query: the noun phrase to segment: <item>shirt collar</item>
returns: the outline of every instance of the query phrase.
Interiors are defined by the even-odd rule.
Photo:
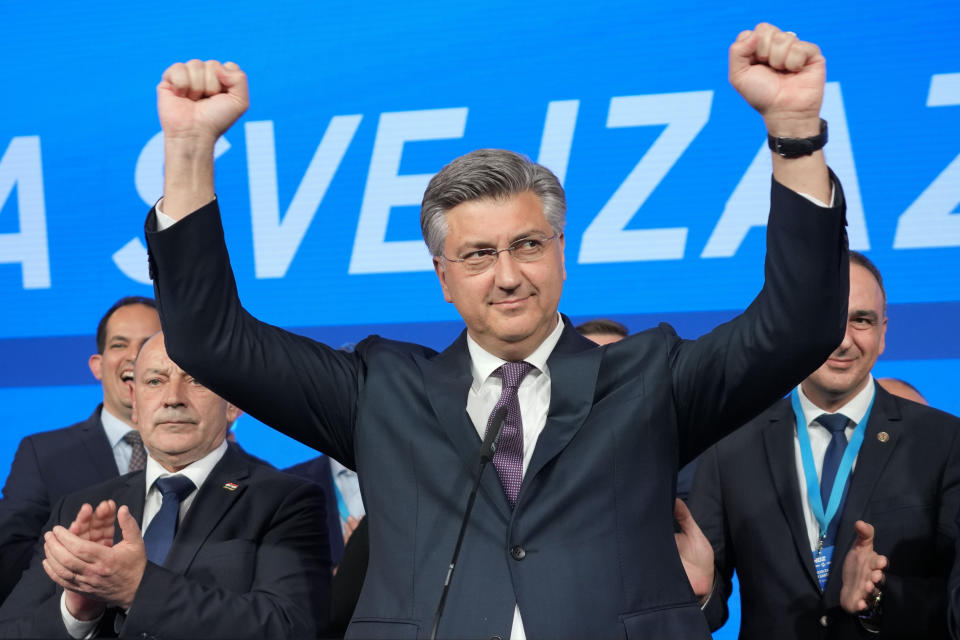
[[[507,362],[485,350],[467,333],[467,345],[471,360],[471,370],[473,377],[473,385],[475,389],[480,387],[494,371]],[[534,351],[524,360],[549,377],[549,371],[547,365],[547,360],[558,343],[564,329],[564,322],[558,311],[557,316],[557,324],[555,328]]]
[[[221,460],[228,446],[225,440],[219,446],[202,458],[194,462],[177,472],[173,473],[165,469],[148,454],[145,470],[146,478],[146,492],[149,492],[158,478],[176,475],[183,475],[190,479],[198,490],[216,465]]]
[[[133,429],[133,428],[117,417],[110,413],[105,405],[101,408],[100,419],[110,445],[113,449],[122,440],[125,435]]]
[[[835,412],[844,414],[855,426],[861,422],[875,394],[874,380],[870,374],[868,383],[862,390],[849,401]],[[802,386],[798,385],[799,399],[808,427],[812,425],[816,419],[826,411],[816,406],[804,393]]]

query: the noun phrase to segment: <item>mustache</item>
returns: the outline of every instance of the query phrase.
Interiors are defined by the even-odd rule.
[[[169,422],[192,423],[196,423],[196,419],[188,412],[184,411],[170,410],[164,410],[154,416],[154,424]]]

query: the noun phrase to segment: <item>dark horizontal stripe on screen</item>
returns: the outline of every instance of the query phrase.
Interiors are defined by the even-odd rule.
[[[93,334],[84,336],[69,336],[0,339],[0,387],[27,387],[96,384],[86,364],[95,347]],[[889,326],[883,360],[915,360],[960,358],[960,343],[954,328],[960,326],[960,302],[891,305],[888,310]],[[417,323],[298,327],[291,330],[336,347],[355,342],[370,334],[414,342],[441,349],[454,340],[464,327],[460,321]],[[613,314],[605,316],[619,321],[635,332],[665,322],[671,323],[682,337],[696,337],[733,317],[735,311],[703,311],[699,312],[644,314]],[[579,323],[596,317],[574,316],[572,321]]]

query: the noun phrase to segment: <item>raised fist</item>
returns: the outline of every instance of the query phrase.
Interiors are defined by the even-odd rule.
[[[806,137],[819,134],[819,114],[823,97],[826,72],[824,58],[816,44],[799,40],[795,33],[782,31],[771,24],[760,23],[751,31],[742,31],[729,49],[729,78],[731,83],[750,105],[763,115],[769,132],[775,136]]]
[[[249,104],[249,99],[246,75],[235,63],[229,62],[223,64],[215,60],[202,61],[194,59],[184,63],[176,63],[166,69],[157,88],[158,112],[165,137],[168,141],[178,139],[190,140],[211,145],[244,113]]]

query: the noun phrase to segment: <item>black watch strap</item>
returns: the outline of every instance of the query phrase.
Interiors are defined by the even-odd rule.
[[[774,137],[768,134],[768,145],[770,149],[779,155],[786,158],[795,158],[811,154],[824,147],[828,139],[827,128],[827,122],[821,118],[820,121],[820,132],[818,135],[806,138],[798,138]]]

